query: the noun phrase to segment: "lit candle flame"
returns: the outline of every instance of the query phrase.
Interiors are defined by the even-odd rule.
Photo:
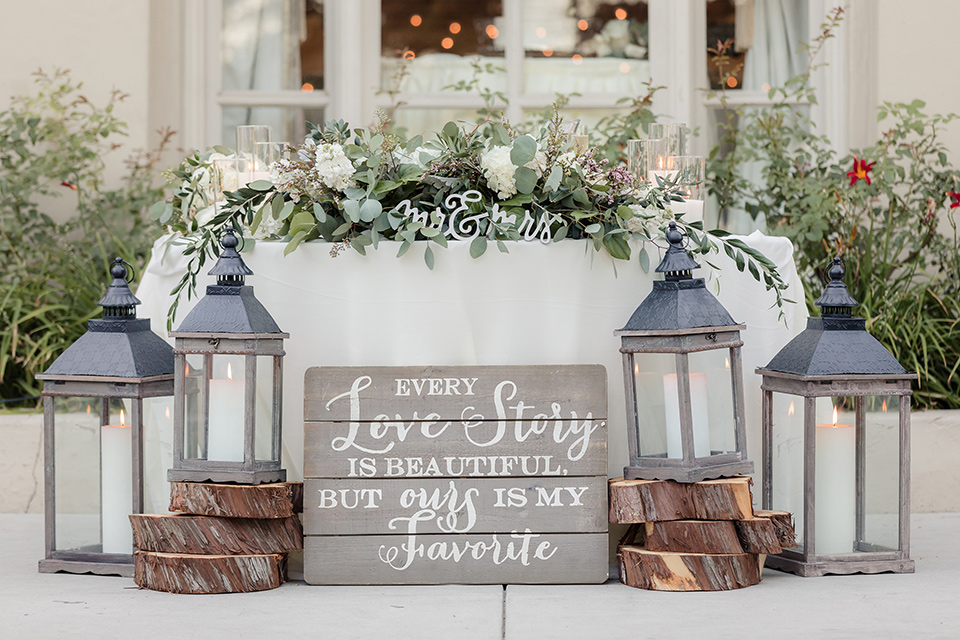
[[[791,401],[791,402],[788,409],[788,416],[790,416],[794,415],[795,411],[795,406],[793,401]]]
[[[189,363],[186,363],[185,366],[185,375],[189,375],[190,374],[190,370]]]
[[[228,380],[232,380],[232,370],[231,365],[232,364],[228,363],[227,370],[227,378]]]
[[[170,411],[170,407],[168,406],[166,407],[165,408],[165,415],[166,419],[170,419],[171,416]]]
[[[882,410],[883,412],[887,412],[887,404],[885,398],[882,402]]]
[[[125,416],[124,411],[122,408],[120,411],[120,425],[121,427],[125,426]]]
[[[86,408],[86,413],[89,414],[91,413],[91,407],[88,405]]]
[[[659,168],[661,171],[664,167],[664,160],[663,156],[659,156],[658,159]]]
[[[725,357],[725,367],[728,371],[730,369],[730,365],[729,358],[727,357]]]
[[[635,363],[634,374],[637,375],[639,374],[639,363]]]
[[[838,422],[838,411],[836,406],[834,406],[833,411],[833,425],[836,426]]]

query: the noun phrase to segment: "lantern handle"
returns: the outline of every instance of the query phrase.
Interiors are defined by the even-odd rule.
[[[130,263],[125,260],[121,259],[121,263],[126,266],[127,272],[127,276],[130,276],[124,278],[128,284],[135,280],[136,276],[136,272],[134,267]]]

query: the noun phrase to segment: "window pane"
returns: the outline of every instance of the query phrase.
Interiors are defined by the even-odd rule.
[[[230,91],[318,90],[323,88],[324,77],[323,42],[323,2],[318,0],[291,1],[287,0],[223,0],[223,21],[221,55],[222,89]]]
[[[482,84],[498,91],[504,90],[506,85],[503,57],[503,41],[502,2],[495,0],[467,3],[426,0],[381,0],[382,22],[381,42],[382,68],[381,85],[383,89],[417,93],[436,93],[461,81],[469,82],[474,75],[474,64],[479,61],[485,70],[488,64],[492,65],[489,73],[483,72],[479,78]]]
[[[236,147],[236,127],[242,125],[272,125],[274,142],[287,142],[296,145],[303,141],[306,132],[305,121],[321,124],[324,118],[324,111],[322,107],[310,108],[288,107],[224,107],[222,111],[222,144],[231,148]]]
[[[716,0],[706,3],[707,22],[706,50],[716,49],[719,43],[733,41],[734,45],[726,54],[730,57],[721,69],[713,55],[709,55],[708,74],[711,88],[719,89],[724,81],[727,89],[738,89],[767,92],[771,87],[782,86],[789,79],[804,72],[808,54],[800,51],[801,43],[808,41],[807,0],[781,0],[777,2],[736,3],[732,0]]]
[[[566,0],[536,0],[523,3],[521,34],[525,52],[524,83],[526,93],[553,95],[557,93],[604,94],[634,94],[643,91],[642,83],[650,78],[648,52],[647,5],[641,2],[570,2]]]

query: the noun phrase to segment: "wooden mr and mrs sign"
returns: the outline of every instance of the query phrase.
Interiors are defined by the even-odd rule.
[[[305,373],[304,532],[304,578],[310,584],[549,583],[605,581],[608,572],[607,505],[606,373],[601,365],[567,366],[365,367],[313,367]]]

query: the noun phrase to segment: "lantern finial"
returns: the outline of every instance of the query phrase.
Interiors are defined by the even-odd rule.
[[[218,261],[208,274],[218,276],[217,284],[221,286],[244,286],[246,275],[253,275],[253,271],[246,265],[236,248],[240,242],[232,226],[228,225],[224,231],[224,235],[220,241],[222,250]]]
[[[133,294],[129,287],[127,278],[128,270],[121,258],[117,256],[111,265],[109,272],[113,279],[104,296],[96,303],[104,309],[104,318],[111,319],[136,319],[135,306],[141,303]],[[133,276],[131,269],[129,274],[131,280]]]
[[[821,308],[821,316],[826,317],[850,317],[852,313],[851,309],[859,303],[852,297],[843,281],[845,274],[845,266],[841,257],[836,256],[827,271],[830,281],[815,304]]]
[[[684,236],[677,227],[676,223],[671,221],[665,235],[670,245],[662,261],[655,271],[660,273],[664,273],[667,280],[686,280],[692,278],[691,271],[700,267],[684,247]]]

